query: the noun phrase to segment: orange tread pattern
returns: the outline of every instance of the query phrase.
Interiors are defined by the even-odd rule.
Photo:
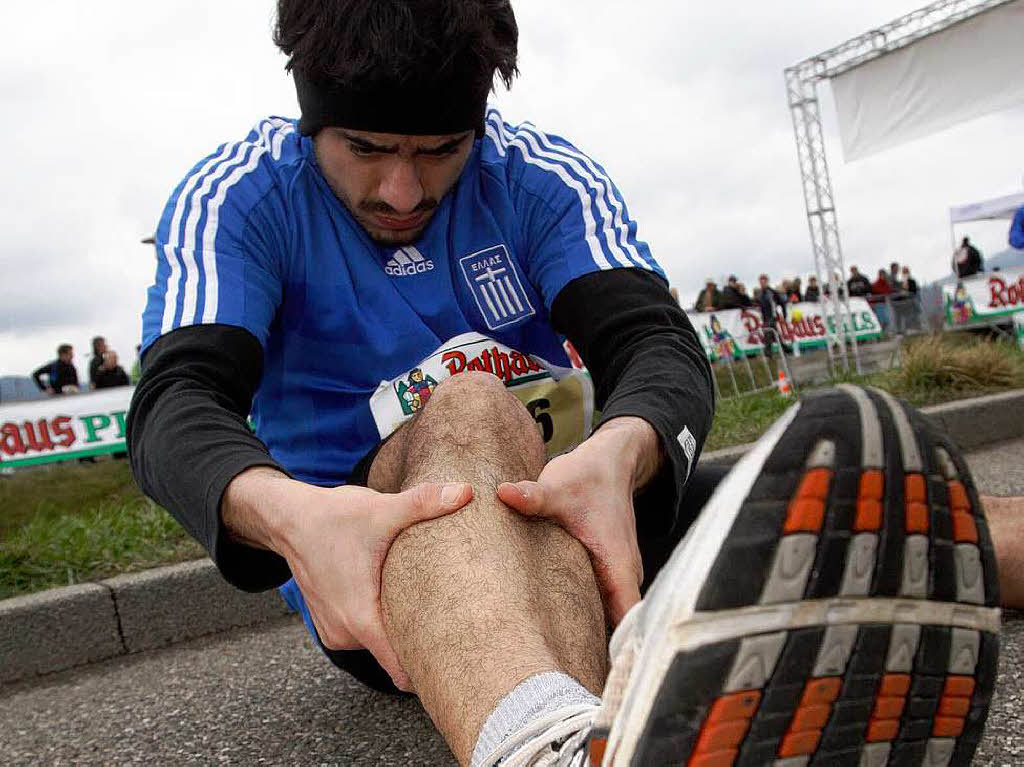
[[[894,740],[899,732],[900,720],[906,705],[906,697],[910,688],[910,676],[905,674],[885,674],[882,679],[877,693],[874,707],[865,740],[872,743],[886,742]]]
[[[933,727],[933,737],[958,737],[963,731],[965,724],[965,720],[970,708],[970,701],[974,691],[975,681],[972,677],[964,676],[948,676]]]
[[[761,692],[756,689],[720,696],[711,707],[702,725],[695,748],[688,762],[688,767],[731,767],[739,752],[738,748],[747,732],[761,700]]]
[[[778,756],[782,758],[812,754],[820,741],[823,730],[831,715],[833,702],[838,698],[842,682],[841,677],[824,677],[811,679],[806,682],[799,705],[794,713],[787,732],[779,747]]]
[[[921,474],[906,474],[905,484],[906,533],[911,534],[927,534],[929,530],[929,508],[927,504],[926,485],[925,477]]]
[[[823,525],[827,498],[833,473],[828,469],[820,468],[811,470],[805,473],[795,495],[789,505],[787,518],[784,530],[786,534],[801,532],[819,533]]]
[[[952,516],[954,535],[954,541],[957,543],[969,543],[978,544],[979,540],[977,528],[975,521],[970,514],[958,511],[954,511]]]
[[[591,767],[599,767],[603,761],[607,747],[607,738],[592,738],[588,744],[588,756]]]
[[[966,489],[962,482],[957,480],[953,480],[948,483],[951,511],[958,512],[970,513],[971,507]]]
[[[878,531],[882,524],[882,502],[884,487],[884,480],[883,473],[878,470],[867,470],[861,476],[854,529],[859,532]]]

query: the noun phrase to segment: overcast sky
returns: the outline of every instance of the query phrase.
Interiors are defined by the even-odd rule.
[[[80,372],[86,371],[89,337],[104,334],[129,368],[140,333],[140,316],[155,267],[153,251],[138,241],[152,232],[169,193],[193,164],[224,141],[240,139],[262,115],[296,116],[293,88],[271,39],[272,0],[177,0],[173,2],[39,0],[5,8],[5,44],[0,49],[0,130],[6,180],[0,194],[0,374],[25,374],[52,357],[58,342],[74,343]],[[507,120],[530,120],[548,132],[562,134],[603,163],[622,190],[644,238],[688,302],[706,276],[805,275],[813,269],[782,69],[922,5],[924,0],[799,0],[694,2],[673,0],[513,0],[520,27],[520,77],[512,91],[494,97]],[[1020,151],[1024,109],[991,116],[853,164],[842,163],[830,94],[823,101],[846,260],[870,272],[892,260],[909,263],[921,279],[943,276],[949,260],[948,207],[1021,190],[1024,165]],[[968,229],[986,253],[1005,248],[1005,225]]]

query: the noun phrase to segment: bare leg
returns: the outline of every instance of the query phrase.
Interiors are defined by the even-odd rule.
[[[1024,610],[1024,497],[1004,497],[982,496],[982,501],[996,554],[999,573],[1001,599],[1004,606]]]
[[[369,485],[375,489],[394,492],[424,482],[469,481],[474,487],[475,499],[457,514],[414,526],[398,537],[390,550],[382,576],[382,598],[387,632],[424,706],[461,763],[467,764],[485,719],[503,697],[524,679],[548,671],[562,671],[599,694],[608,671],[603,608],[590,562],[584,547],[555,525],[518,516],[496,499],[496,488],[500,482],[536,479],[544,463],[544,448],[533,419],[495,376],[468,372],[442,382],[420,415],[386,444],[373,463]]]

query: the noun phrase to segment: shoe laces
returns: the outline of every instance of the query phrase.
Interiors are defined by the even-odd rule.
[[[539,717],[517,733],[507,739],[484,760],[485,767],[494,767],[499,764],[503,767],[583,767],[586,762],[586,743],[597,708],[590,704],[576,704],[552,712]]]

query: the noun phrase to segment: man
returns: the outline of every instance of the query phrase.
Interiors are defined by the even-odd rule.
[[[107,348],[105,338],[101,336],[96,336],[91,340],[92,356],[89,363],[89,375],[90,389],[98,389],[96,381],[97,374],[103,363],[103,356]]]
[[[77,371],[72,363],[73,355],[73,347],[69,344],[62,344],[57,347],[57,359],[43,365],[32,373],[32,377],[39,389],[51,395],[58,395],[78,392],[78,380]],[[42,377],[45,373],[47,377],[47,383],[43,384]]]
[[[820,289],[816,275],[810,275],[808,279],[808,285],[803,297],[804,302],[816,302],[820,301],[821,297]]]
[[[961,246],[954,254],[953,261],[953,269],[958,278],[964,278],[972,276],[983,271],[983,261],[981,253],[970,241],[968,237],[964,237],[962,241]]]
[[[752,299],[745,294],[745,290],[741,290],[741,285],[735,275],[730,275],[727,281],[727,285],[722,290],[718,305],[719,309],[731,309],[742,308],[753,305]]]
[[[94,389],[101,389],[110,388],[130,385],[127,373],[118,363],[118,356],[115,350],[106,349],[103,353],[100,365],[94,377]]]
[[[898,262],[891,262],[887,278],[891,287],[897,291],[900,280],[900,267]]]
[[[893,292],[889,274],[885,269],[879,269],[876,279],[871,285],[871,294],[867,300],[871,305],[878,319],[883,331],[888,331],[892,322],[890,311],[889,297]]]
[[[1009,243],[1012,248],[1020,249],[1024,249],[1024,205],[1016,211],[1011,226],[1009,236]]]
[[[709,277],[705,280],[705,288],[701,291],[696,300],[694,309],[698,312],[711,312],[716,311],[720,308],[721,298],[716,282],[713,278]]]
[[[607,175],[568,142],[527,126],[510,126],[485,105],[495,70],[508,83],[515,71],[517,30],[510,6],[499,0],[434,0],[414,15],[398,0],[280,0],[275,37],[296,80],[302,119],[262,121],[251,135],[197,164],[171,197],[157,231],[158,270],[144,317],[143,372],[128,418],[131,461],[140,484],[205,544],[227,580],[251,591],[280,585],[332,662],[373,687],[414,691],[462,764],[649,764],[715,758],[744,739],[718,731],[752,720],[754,758],[838,753],[840,730],[826,726],[821,743],[762,731],[756,700],[772,723],[797,712],[801,688],[840,663],[883,676],[887,651],[855,649],[848,638],[876,623],[897,637],[893,668],[904,666],[902,649],[930,648],[931,633],[907,646],[926,615],[943,615],[957,594],[928,592],[906,631],[892,623],[889,591],[870,582],[876,557],[857,554],[846,591],[804,569],[813,536],[756,535],[747,510],[797,508],[795,530],[813,524],[828,492],[823,471],[851,478],[891,453],[895,470],[899,445],[932,444],[858,389],[791,413],[728,480],[681,550],[671,553],[720,476],[694,468],[712,417],[713,391],[706,356]],[[928,746],[938,759],[950,742],[969,758],[990,693],[994,617],[989,590],[959,613],[973,621],[961,636],[946,619],[935,627],[957,659],[977,642],[977,661],[961,676],[979,680],[976,710],[960,739]],[[904,484],[872,477],[865,481],[866,527],[873,531],[876,496]],[[711,618],[705,638],[672,638],[695,610]],[[837,521],[821,531],[822,551],[850,536],[850,524]],[[407,416],[399,392],[411,382],[427,401]],[[990,579],[991,556],[983,549],[966,574]],[[828,611],[799,610],[805,584]],[[884,546],[876,561],[888,580],[897,558]],[[939,557],[934,580],[944,590],[953,566]],[[855,700],[861,685],[827,699],[841,705]],[[605,620],[616,627],[609,675]],[[591,390],[603,419],[591,435]],[[856,710],[846,720],[869,726],[872,712]],[[853,614],[841,609],[853,593],[865,597]],[[639,607],[639,588],[665,567]],[[752,485],[767,466],[780,481]],[[914,691],[937,708],[940,690]],[[898,679],[866,693],[899,692]],[[752,611],[754,621],[735,622],[735,609]],[[959,478],[967,476],[955,452],[948,453]],[[780,568],[749,566],[770,561],[778,547]],[[983,519],[965,511],[984,537]],[[592,379],[573,366],[582,357]]]
[[[850,277],[847,282],[847,289],[851,297],[863,297],[872,294],[872,285],[866,276],[860,273],[857,266],[850,266]]]
[[[765,355],[770,356],[773,345],[778,343],[786,355],[792,353],[792,348],[784,341],[779,325],[779,319],[785,319],[787,315],[787,303],[785,295],[771,287],[769,278],[767,274],[760,274],[759,279],[760,292],[757,299],[761,314],[763,327],[773,332],[766,333],[763,343]]]
[[[908,266],[902,266],[900,278],[896,283],[892,303],[896,328],[897,332],[903,333],[911,327],[920,329],[921,324],[920,320],[921,308],[918,298],[918,284],[912,276]]]

